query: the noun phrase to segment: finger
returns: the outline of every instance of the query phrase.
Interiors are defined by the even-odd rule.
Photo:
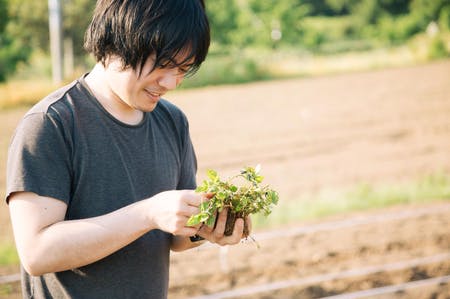
[[[209,234],[214,231],[215,226],[214,225],[214,224],[210,226],[205,223],[201,228],[201,231],[205,233]]]
[[[227,213],[228,209],[223,209],[218,215],[218,217],[215,229],[214,230],[214,236],[218,239],[223,237],[224,236],[225,226],[226,228]]]
[[[197,193],[193,190],[183,190],[182,199],[186,204],[191,206],[198,207],[204,200],[202,195],[198,193]]]
[[[239,243],[242,238],[243,234],[244,225],[244,221],[241,217],[235,220],[235,225],[233,229],[233,233],[229,236],[223,236],[223,237],[219,239],[218,238],[216,243],[217,243],[222,246],[227,245],[233,245]]]
[[[198,224],[196,225],[191,226],[187,226],[185,227],[194,228],[196,230],[196,234],[198,234],[200,230],[201,229],[203,224]]]
[[[198,214],[200,211],[199,207],[195,207],[190,205],[185,205],[181,207],[180,206],[179,215],[180,215],[188,217]]]
[[[244,227],[244,220],[241,218],[236,219],[236,220],[232,235],[230,236],[229,237],[228,242],[231,242],[228,244],[235,244],[239,242],[242,239]]]
[[[204,193],[202,194],[206,197],[205,198],[209,200],[210,199],[216,194],[211,192],[210,192],[208,193]]]
[[[199,201],[195,200],[192,202],[187,203],[194,206],[199,206],[201,203],[209,201],[214,195],[213,193],[197,193],[194,195],[199,196],[200,200],[200,203],[197,204],[197,203]]]
[[[245,222],[246,222],[248,230],[248,234],[250,235],[252,230],[252,220],[250,216],[246,216]]]

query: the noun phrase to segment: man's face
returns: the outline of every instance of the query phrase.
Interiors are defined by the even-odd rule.
[[[112,97],[121,104],[125,105],[124,108],[130,108],[146,112],[153,111],[161,97],[167,92],[176,88],[183,80],[188,68],[179,67],[153,68],[154,64],[154,56],[149,56],[141,71],[130,68],[122,70],[122,63],[120,59],[111,59],[106,68],[108,78],[109,88],[112,93]]]

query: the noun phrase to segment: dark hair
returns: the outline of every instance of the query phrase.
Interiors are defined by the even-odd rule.
[[[96,6],[92,20],[85,34],[85,49],[94,55],[97,61],[105,64],[108,57],[114,55],[122,59],[124,69],[128,67],[141,69],[150,55],[156,55],[154,67],[173,67],[186,65],[193,58],[193,63],[189,65],[189,73],[194,73],[205,59],[207,54],[210,42],[210,30],[203,0],[98,0]],[[175,57],[179,54],[183,54],[183,61],[176,61]]]

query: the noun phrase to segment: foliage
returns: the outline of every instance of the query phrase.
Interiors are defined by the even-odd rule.
[[[3,32],[5,28],[8,21],[8,9],[6,0],[0,0],[0,33]]]
[[[9,0],[9,13],[10,17],[9,26],[12,35],[17,39],[25,42],[30,48],[39,48],[48,50],[49,33],[47,1],[19,0]]]
[[[445,7],[449,7],[450,5],[449,0],[412,0],[410,4],[410,13],[416,13],[422,16],[426,23],[429,23],[430,21],[434,21],[438,20],[441,10]]]
[[[18,39],[26,42],[28,46],[35,50],[38,49],[49,53],[49,40],[48,1],[20,0],[5,0],[9,2],[10,16],[10,24],[12,35]],[[61,0],[63,19],[63,34],[64,38],[70,38],[73,42],[75,56],[79,58],[87,53],[83,50],[84,38],[84,33],[90,21],[96,0]]]
[[[18,64],[23,61],[27,60],[30,53],[29,48],[25,47],[20,41],[15,40],[6,34],[0,34],[0,82],[6,81],[7,77],[14,73]]]
[[[240,173],[226,181],[221,180],[216,171],[210,170],[207,172],[208,180],[204,180],[202,185],[197,188],[195,192],[209,193],[213,194],[212,198],[203,202],[200,206],[200,212],[189,219],[187,225],[196,225],[203,222],[209,226],[213,226],[215,222],[217,212],[225,208],[237,213],[242,217],[261,212],[266,216],[270,214],[273,206],[278,203],[278,193],[267,186],[260,186],[263,178],[259,173],[260,168],[258,165],[256,168],[250,167],[245,167]],[[231,181],[237,178],[243,179],[247,183],[240,186],[234,185]]]
[[[352,7],[352,13],[353,15],[358,17],[360,21],[358,22],[360,25],[367,24],[375,24],[379,17],[381,16],[382,10],[379,5],[378,6],[377,0],[363,0],[360,2]]]
[[[274,47],[278,41],[283,44],[290,44],[297,43],[302,32],[302,19],[307,15],[308,7],[301,2],[303,1],[281,0],[269,0],[265,1],[253,0],[248,0],[248,4],[255,18],[258,22],[255,28],[255,43],[262,45]],[[275,32],[280,32],[279,36],[274,35]]]
[[[222,1],[209,1],[206,7],[211,29],[212,39],[216,42],[223,45],[232,43],[232,32],[238,30],[238,22],[239,8],[234,0],[224,0]]]
[[[5,81],[9,75],[11,75],[15,70],[18,64],[23,61],[26,61],[29,55],[30,51],[28,47],[25,47],[23,42],[19,39],[13,38],[14,35],[8,30],[8,23],[10,19],[9,15],[9,11],[8,4],[5,0],[0,0],[0,82]]]
[[[405,42],[407,40],[412,36],[424,30],[424,25],[416,15],[403,15],[395,18],[389,17],[384,17],[379,20],[378,25],[379,31],[378,36],[379,38],[389,42],[389,44],[393,45]]]
[[[441,9],[439,17],[439,24],[441,29],[444,30],[450,30],[450,5],[446,5],[448,6],[445,6]]]
[[[433,38],[430,44],[428,51],[428,59],[436,59],[449,57],[450,52],[447,49],[445,44],[442,39],[438,36]]]
[[[188,87],[189,88],[211,85],[226,84],[236,84],[265,79],[270,78],[270,74],[262,67],[260,62],[246,53],[237,50],[218,55],[211,55],[203,64],[195,76],[183,81],[182,88]]]
[[[327,44],[332,44],[341,43],[345,41],[352,40],[356,38],[355,34],[357,30],[354,28],[355,18],[352,16],[324,17],[315,16],[317,17],[305,17],[303,20],[303,29],[304,33],[301,40],[305,47],[312,50],[322,52],[321,49],[322,45]]]
[[[90,22],[95,5],[96,1],[94,0],[62,0],[64,20],[63,25],[64,37],[72,39],[74,49],[75,58],[77,58],[78,62],[82,61],[82,57],[86,54],[83,47],[84,43],[84,34]]]
[[[416,35],[425,32],[429,23],[435,21],[439,26],[441,31],[450,30],[450,4],[448,0],[266,0],[223,0],[205,2],[211,26],[212,40],[212,52],[217,51],[233,57],[219,61],[217,69],[207,71],[215,79],[210,81],[214,84],[247,81],[264,77],[258,60],[250,57],[240,57],[238,52],[246,49],[298,49],[303,53],[307,51],[314,54],[333,54],[337,52],[367,50],[374,46],[390,46],[405,43]],[[0,0],[0,47],[2,52],[0,75],[4,79],[16,69],[18,62],[27,61],[31,54],[37,51],[49,54],[48,11],[47,1],[21,0]],[[63,27],[64,39],[72,40],[75,65],[81,68],[91,65],[86,59],[87,55],[83,49],[84,32],[89,24],[96,0],[61,0],[63,11]]]
[[[11,265],[17,264],[19,263],[19,259],[15,245],[9,242],[4,242],[6,243],[0,243],[0,266]]]

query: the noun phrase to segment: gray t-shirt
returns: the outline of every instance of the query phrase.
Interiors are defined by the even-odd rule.
[[[104,109],[89,90],[82,77],[45,98],[28,112],[18,126],[12,139],[8,155],[7,174],[7,198],[14,191],[28,191],[59,199],[67,204],[66,220],[81,219],[105,214],[163,191],[177,189],[195,189],[196,160],[185,115],[174,105],[161,99],[154,111],[146,114],[139,125],[130,125],[120,122]],[[99,261],[80,268],[34,277],[22,270],[22,284],[24,295],[29,298],[167,298],[170,243],[172,235],[158,230],[152,230],[122,249]]]

